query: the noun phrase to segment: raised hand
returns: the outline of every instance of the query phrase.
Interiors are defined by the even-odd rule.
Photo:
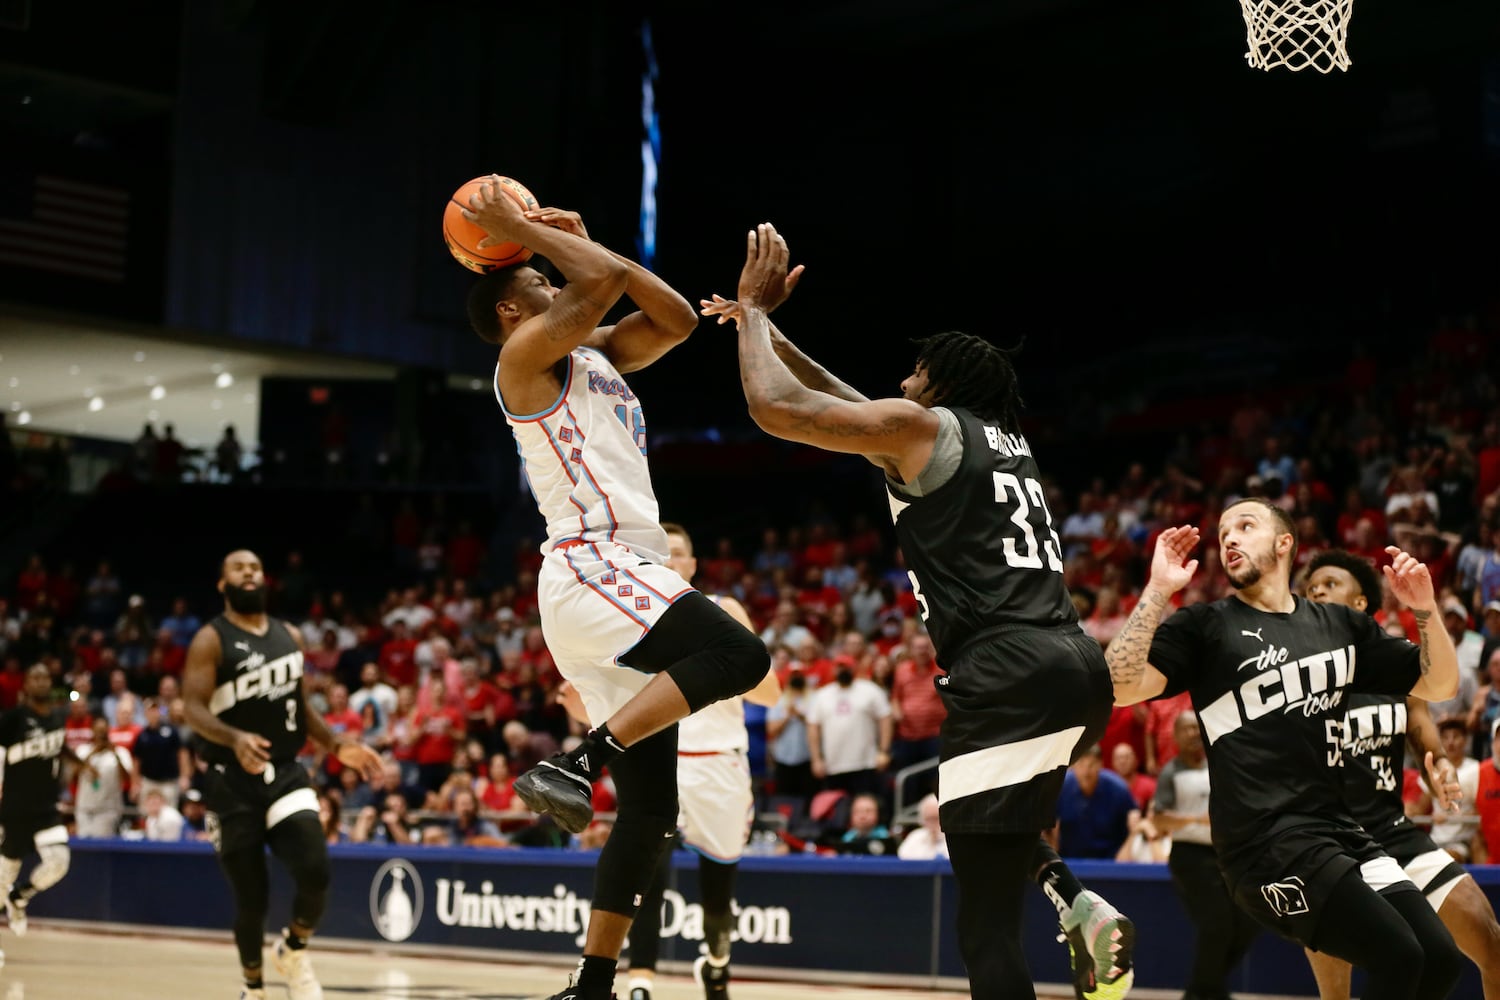
[[[1425,756],[1425,766],[1431,790],[1438,805],[1447,812],[1458,812],[1462,805],[1462,789],[1452,762],[1446,757],[1438,758],[1435,763],[1433,752],[1428,751]]]
[[[1149,584],[1171,594],[1180,590],[1190,582],[1198,567],[1198,560],[1188,558],[1199,544],[1200,531],[1196,526],[1182,526],[1165,529],[1158,538],[1152,559]]]
[[[1385,551],[1393,557],[1392,565],[1383,568],[1383,572],[1395,595],[1401,602],[1413,609],[1430,609],[1435,603],[1435,595],[1432,581],[1427,567],[1413,556],[1396,546],[1387,546]]]
[[[578,212],[551,207],[543,207],[523,212],[524,216],[529,220],[551,226],[584,239],[589,239],[586,229]]]
[[[470,198],[470,208],[461,210],[464,217],[484,229],[488,235],[478,243],[479,249],[508,242],[521,242],[528,219],[519,202],[502,191],[498,175],[491,175]]]
[[[770,223],[762,223],[747,234],[747,255],[738,286],[738,299],[743,307],[761,309],[767,311],[785,300],[789,293],[786,287],[789,253],[786,242]]]
[[[383,758],[370,747],[359,741],[341,742],[335,749],[337,759],[345,766],[353,768],[362,774],[366,781],[373,782],[383,773]]]

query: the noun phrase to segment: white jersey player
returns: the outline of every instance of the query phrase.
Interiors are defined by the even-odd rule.
[[[692,712],[754,688],[767,675],[770,657],[758,639],[663,564],[667,554],[648,468],[644,410],[621,375],[645,367],[687,337],[698,324],[692,305],[651,272],[591,241],[577,213],[551,208],[525,210],[492,178],[472,197],[464,214],[490,234],[482,245],[515,241],[548,261],[568,280],[560,289],[529,261],[487,273],[469,291],[468,316],[477,335],[500,348],[494,384],[548,531],[537,590],[543,633],[561,674],[576,687],[591,717],[601,723],[575,749],[545,760],[518,777],[513,787],[528,807],[576,834],[592,820],[592,783],[608,765],[618,794],[617,820],[598,861],[591,913],[576,981],[552,1000],[604,1000],[612,995],[616,959],[677,818],[677,722]],[[599,325],[623,294],[640,307],[609,327]]]

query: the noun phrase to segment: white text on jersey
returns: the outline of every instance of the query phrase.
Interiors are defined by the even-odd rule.
[[[1351,645],[1290,660],[1285,648],[1270,646],[1259,654],[1242,662],[1238,669],[1254,665],[1258,672],[1217,699],[1200,714],[1210,744],[1244,725],[1278,710],[1284,714],[1299,709],[1309,718],[1338,706],[1343,699],[1343,689],[1353,681],[1355,674],[1355,648]]]
[[[299,687],[303,672],[303,653],[296,651],[257,666],[252,662],[255,657],[243,664],[250,667],[233,680],[218,686],[210,699],[209,708],[215,715],[220,715],[237,704],[256,697],[274,700],[286,697]]]

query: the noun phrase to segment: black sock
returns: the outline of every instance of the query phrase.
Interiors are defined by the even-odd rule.
[[[576,987],[587,997],[611,998],[618,961],[597,956],[583,955],[579,965]]]
[[[1076,896],[1084,891],[1084,887],[1063,861],[1057,860],[1045,864],[1037,874],[1036,881],[1057,909],[1061,918],[1067,915]]]
[[[308,938],[296,934],[288,928],[284,932],[284,940],[286,941],[287,947],[293,950],[301,950],[306,948],[308,944]]]
[[[251,990],[259,990],[264,988],[264,981],[262,977],[257,976],[255,979],[245,978],[245,988]]]
[[[13,887],[10,893],[10,900],[24,904],[28,902],[30,898],[36,895],[36,891],[29,881],[17,884]]]
[[[606,723],[592,730],[568,756],[573,763],[588,774],[591,781],[598,780],[608,762],[625,751],[625,747],[610,733]]]

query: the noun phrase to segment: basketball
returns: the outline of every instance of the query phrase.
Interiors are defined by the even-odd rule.
[[[463,266],[479,274],[527,261],[534,252],[518,244],[508,242],[481,248],[478,243],[488,235],[482,228],[464,217],[463,210],[472,209],[469,200],[490,177],[475,177],[461,186],[451,196],[445,207],[443,219],[443,233],[445,242],[452,256]],[[525,209],[535,209],[539,204],[530,191],[516,180],[503,176],[499,178],[501,190],[513,198]]]

